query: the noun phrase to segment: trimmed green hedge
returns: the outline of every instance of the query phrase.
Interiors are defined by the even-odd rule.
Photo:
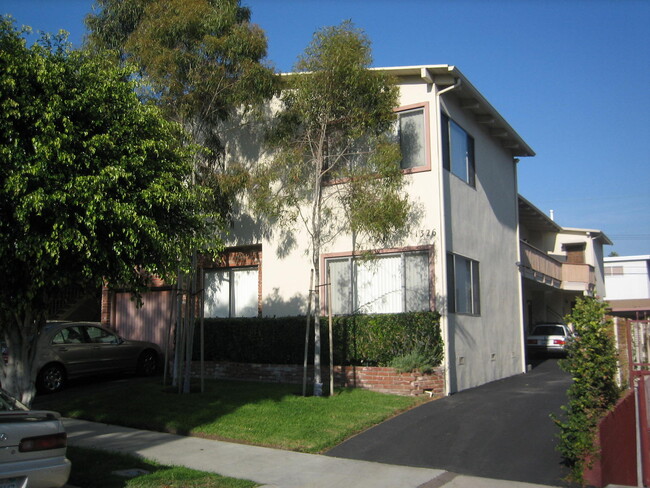
[[[372,365],[387,366],[393,359],[416,351],[420,352],[435,365],[439,365],[443,358],[443,346],[440,328],[440,315],[436,312],[413,312],[400,314],[335,316],[333,323],[334,349],[334,362],[338,365]],[[253,318],[205,319],[205,359],[209,361],[224,361],[273,364],[303,364],[306,316],[277,318]],[[321,325],[322,363],[328,365],[329,359],[328,321],[323,317]],[[314,338],[313,330],[309,332],[309,363],[313,362]],[[194,358],[199,358],[199,327],[196,331]]]

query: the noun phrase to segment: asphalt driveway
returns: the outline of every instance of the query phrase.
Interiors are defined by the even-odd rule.
[[[442,469],[460,474],[557,486],[570,486],[563,479],[569,472],[561,463],[561,458],[555,449],[557,428],[548,416],[552,413],[561,414],[561,405],[567,404],[566,391],[571,381],[570,376],[560,369],[556,360],[541,361],[530,373],[509,378],[458,393],[445,398],[427,403],[383,423],[349,440],[329,451],[330,456],[409,466]]]

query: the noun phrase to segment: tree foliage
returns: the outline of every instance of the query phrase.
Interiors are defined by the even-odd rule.
[[[196,154],[197,178],[211,185],[215,191],[216,202],[226,211],[229,205],[228,191],[238,179],[228,177],[223,165],[224,137],[220,124],[236,112],[256,105],[270,98],[276,91],[277,79],[272,69],[264,63],[267,45],[265,34],[259,27],[250,23],[250,10],[240,5],[239,0],[98,0],[96,13],[88,16],[86,21],[90,30],[89,44],[97,49],[116,49],[122,59],[127,59],[137,65],[155,103],[162,107],[167,117],[180,123],[203,150]]]
[[[269,139],[273,155],[271,162],[259,166],[254,193],[256,208],[288,225],[292,222],[302,222],[310,234],[312,255],[316,268],[321,245],[345,230],[365,235],[372,240],[382,242],[405,225],[409,207],[402,193],[403,180],[399,165],[399,147],[387,135],[396,120],[394,110],[398,100],[398,89],[385,73],[369,69],[372,60],[369,39],[348,21],[339,26],[325,28],[315,33],[313,40],[296,64],[296,73],[287,77],[281,100],[282,104]],[[342,210],[343,218],[333,218]]]
[[[571,469],[573,478],[579,482],[583,482],[583,472],[597,453],[596,439],[598,423],[607,411],[615,405],[620,395],[620,390],[616,382],[617,362],[617,354],[612,333],[612,322],[605,317],[607,304],[593,298],[578,299],[572,312],[566,317],[567,323],[573,324],[575,337],[567,347],[567,357],[560,362],[561,367],[572,375],[573,382],[568,391],[569,403],[564,407],[567,417],[566,421],[554,420],[560,428],[558,449]]]
[[[207,247],[219,219],[207,218],[206,190],[191,184],[192,156],[177,124],[166,121],[157,107],[142,104],[136,95],[131,69],[117,67],[105,59],[69,49],[62,37],[46,37],[29,48],[9,18],[4,18],[0,23],[0,203],[0,329],[11,353],[8,365],[2,364],[1,384],[29,402],[31,398],[35,371],[30,371],[39,331],[44,323],[48,304],[67,286],[99,286],[103,280],[136,290],[148,284],[150,272],[164,277],[173,274],[191,249]]]
[[[398,89],[386,73],[369,69],[372,61],[370,43],[366,35],[347,21],[338,26],[327,27],[315,33],[312,41],[296,64],[294,73],[286,77],[279,110],[269,140],[273,155],[267,164],[260,164],[254,179],[253,203],[256,210],[275,219],[278,227],[291,228],[297,222],[303,224],[310,237],[309,247],[316,283],[320,282],[320,259],[322,246],[342,232],[347,231],[358,237],[363,236],[374,242],[384,242],[405,226],[410,207],[402,191],[403,182],[399,164],[399,147],[387,136],[396,119],[394,111],[398,101]],[[318,293],[314,309],[319,310]]]

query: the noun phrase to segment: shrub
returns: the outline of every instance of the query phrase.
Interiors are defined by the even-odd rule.
[[[414,312],[398,314],[338,316],[333,320],[334,362],[340,365],[389,365],[394,358],[418,351],[426,358],[426,362],[434,366],[441,363],[443,356],[443,347],[440,329],[440,315],[436,312]],[[303,364],[306,316],[276,318],[205,319],[205,360],[276,364]],[[329,345],[327,317],[321,320],[322,360],[327,365]],[[313,328],[309,336],[309,363],[313,362]],[[199,344],[197,326],[194,357],[198,358]]]
[[[582,484],[584,468],[590,467],[590,462],[597,454],[596,436],[599,421],[616,403],[620,395],[620,390],[616,382],[617,354],[612,334],[611,321],[605,318],[606,304],[593,298],[579,299],[571,314],[566,317],[567,323],[573,324],[576,336],[567,347],[567,357],[559,363],[561,367],[572,375],[573,382],[567,393],[570,402],[562,408],[566,413],[566,421],[561,421],[554,417],[554,421],[560,427],[558,450],[562,454],[566,464],[571,468],[571,478]]]
[[[396,357],[391,361],[390,366],[396,369],[397,372],[402,373],[409,373],[415,371],[419,371],[422,373],[430,373],[434,367],[423,352],[419,351],[412,351],[412,352]]]
[[[347,363],[354,364],[375,365],[388,366],[394,358],[419,351],[431,365],[438,366],[443,360],[443,345],[440,327],[440,315],[436,312],[413,312],[401,314],[361,315],[342,316],[338,318],[337,322],[342,331],[347,334],[346,340],[341,341],[349,348],[345,351]]]

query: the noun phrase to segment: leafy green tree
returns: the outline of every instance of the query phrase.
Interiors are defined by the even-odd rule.
[[[277,92],[278,79],[272,68],[264,63],[267,46],[265,32],[250,22],[251,11],[236,0],[97,0],[97,10],[86,19],[90,32],[88,43],[89,48],[116,50],[120,60],[135,63],[144,86],[139,93],[159,106],[168,119],[179,123],[201,149],[194,153],[194,181],[211,189],[212,207],[225,217],[230,215],[234,195],[243,189],[246,180],[237,164],[224,165],[226,138],[234,120],[248,115]],[[187,343],[187,355],[191,349],[193,319],[189,312],[183,338],[177,344]],[[192,290],[197,288],[197,274],[193,272],[184,280],[191,296],[198,297]],[[189,391],[190,364],[186,361],[185,391]],[[182,362],[183,355],[176,354],[175,359]],[[198,308],[187,305],[190,310]]]
[[[265,34],[259,27],[250,23],[250,9],[241,6],[239,0],[97,0],[97,13],[88,16],[86,22],[90,30],[89,45],[97,48],[117,50],[121,57],[137,65],[155,103],[162,107],[168,118],[181,124],[203,150],[195,154],[196,176],[199,181],[210,183],[215,192],[215,203],[224,211],[229,209],[231,192],[240,189],[239,179],[228,175],[223,164],[225,138],[221,124],[235,114],[252,107],[268,99],[276,92],[278,80],[272,68],[264,64],[267,46]]]
[[[182,140],[180,126],[166,121],[157,107],[142,104],[135,93],[132,71],[115,66],[105,59],[69,49],[62,37],[46,37],[28,48],[22,31],[16,30],[11,19],[3,18],[0,22],[0,236],[0,332],[9,349],[9,362],[0,364],[1,385],[29,404],[33,400],[35,373],[33,368],[37,339],[45,323],[48,305],[63,289],[73,286],[99,286],[104,280],[136,291],[145,288],[152,273],[166,278],[174,274],[190,250],[208,246],[219,220],[206,216],[206,190],[191,183],[192,155]]]
[[[572,478],[578,482],[583,482],[583,471],[597,453],[597,447],[595,441],[599,421],[616,403],[620,395],[620,390],[616,382],[617,364],[617,353],[613,337],[611,320],[606,318],[607,304],[594,298],[579,298],[571,313],[564,319],[574,327],[575,338],[567,345],[567,357],[560,362],[561,368],[571,374],[573,382],[567,393],[570,402],[564,408],[567,417],[565,421],[554,419],[560,429],[558,449],[572,470]]]
[[[273,155],[269,161],[258,166],[253,185],[254,208],[278,221],[276,225],[289,230],[296,223],[301,223],[309,236],[309,249],[316,283],[320,283],[320,259],[322,246],[344,231],[374,242],[384,242],[405,226],[410,206],[401,191],[403,182],[399,164],[400,158],[399,146],[387,136],[396,120],[394,110],[398,101],[398,88],[384,72],[369,69],[371,62],[370,42],[363,32],[347,21],[339,26],[327,27],[315,33],[312,41],[296,64],[294,74],[286,77],[277,118],[269,139]],[[316,336],[316,394],[320,393],[320,339]],[[314,307],[317,324],[320,306],[317,292]]]

